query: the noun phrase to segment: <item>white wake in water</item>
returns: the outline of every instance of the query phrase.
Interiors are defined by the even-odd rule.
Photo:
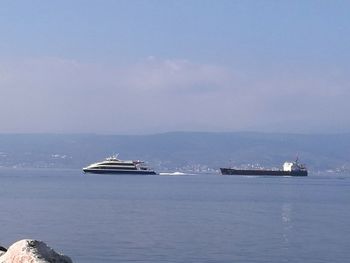
[[[170,173],[159,173],[159,175],[174,176],[176,176],[187,175],[187,174],[180,172],[174,172]]]

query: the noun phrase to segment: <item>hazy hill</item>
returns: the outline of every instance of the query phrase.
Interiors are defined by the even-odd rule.
[[[178,169],[192,170],[197,169],[217,169],[221,166],[233,165],[238,166],[245,166],[249,164],[256,164],[267,167],[280,167],[285,160],[292,160],[299,156],[302,161],[307,164],[308,168],[314,171],[332,169],[350,169],[350,134],[326,135],[269,134],[265,133],[212,133],[190,132],[175,132],[162,134],[135,136],[127,135],[96,135],[92,134],[74,135],[40,134],[0,134],[0,166],[11,167],[41,167],[64,168],[80,168],[88,164],[102,159],[114,153],[120,153],[120,159],[145,159],[155,169],[164,171]]]

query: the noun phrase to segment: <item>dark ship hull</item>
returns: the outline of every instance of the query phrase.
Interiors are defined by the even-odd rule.
[[[156,172],[152,170],[121,170],[113,169],[115,170],[109,169],[85,169],[85,168],[83,169],[84,173],[103,174],[125,174],[144,175],[156,175]]]
[[[238,175],[257,176],[307,176],[308,174],[307,170],[288,171],[278,170],[250,170],[242,169],[224,168],[220,168],[222,176],[223,175]]]

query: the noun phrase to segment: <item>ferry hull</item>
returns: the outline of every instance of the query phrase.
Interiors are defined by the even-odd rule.
[[[85,173],[102,174],[125,174],[142,175],[156,175],[156,172],[151,170],[114,170],[92,169],[83,169],[84,174]]]
[[[223,175],[237,175],[256,176],[307,176],[308,174],[307,170],[293,171],[271,170],[247,170],[228,168],[220,168],[222,176]]]

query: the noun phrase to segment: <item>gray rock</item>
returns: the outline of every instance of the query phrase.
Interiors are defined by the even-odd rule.
[[[25,239],[17,242],[12,245],[8,248],[7,252],[0,256],[0,263],[29,263],[27,262],[34,263],[72,263],[72,260],[68,256],[62,255],[56,252],[51,248],[47,246],[44,242],[36,240]]]

